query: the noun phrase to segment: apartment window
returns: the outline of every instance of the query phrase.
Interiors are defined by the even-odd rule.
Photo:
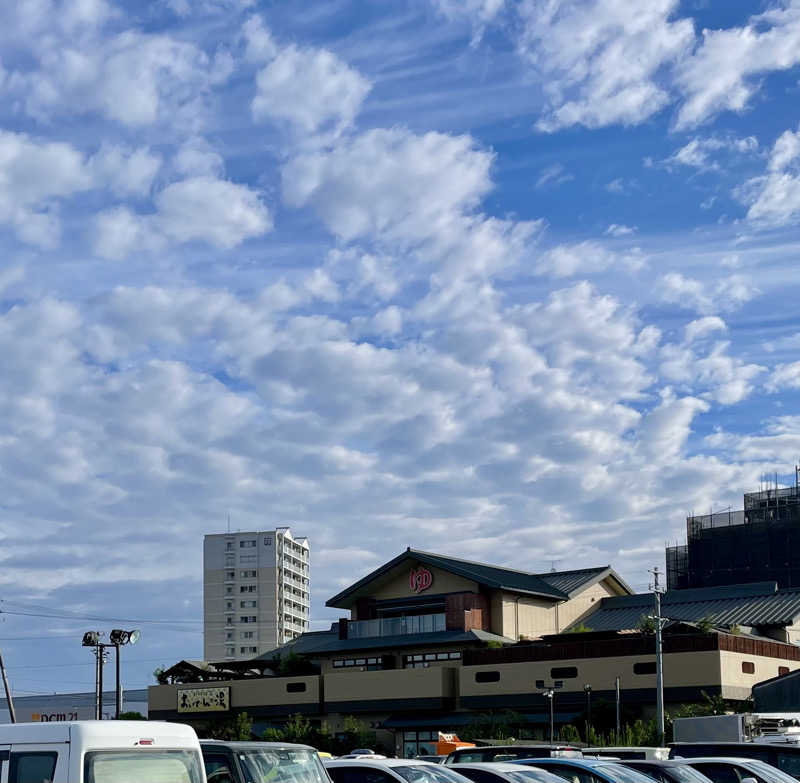
[[[788,674],[789,674],[790,670],[789,667],[783,666],[779,666],[778,669],[778,675],[781,676]]]
[[[226,545],[226,551],[233,551],[234,547],[233,546],[233,542],[227,542]]]
[[[258,588],[257,589],[257,585],[241,585],[240,588],[240,593],[256,593]]]
[[[239,560],[240,564],[249,564],[257,562],[257,555],[240,555]]]
[[[226,601],[226,610],[232,610],[233,608],[233,601]]]
[[[225,580],[227,581],[234,580],[235,578],[235,571],[229,571],[231,570],[225,572]]]
[[[272,546],[272,538],[268,536],[264,538],[264,545],[267,546]]]
[[[257,570],[241,570],[240,573],[240,578],[257,578]]]
[[[535,683],[535,687],[538,689],[543,689],[545,688],[545,684],[544,680],[536,680]]]
[[[656,665],[655,660],[651,662],[638,662],[633,664],[633,673],[636,675],[649,675],[656,674]]]
[[[231,617],[227,617],[225,622],[226,626],[232,626],[233,622],[232,618]]]
[[[255,540],[243,540],[239,542],[240,549],[241,548],[253,548],[257,545]]]
[[[240,601],[240,608],[257,608],[257,601],[253,600],[249,600],[251,601]]]
[[[253,631],[243,631],[245,632],[241,632],[241,639],[245,640],[254,638],[255,634]]]
[[[753,662],[743,661],[741,665],[742,672],[746,674],[755,674],[755,666]]]
[[[240,616],[239,620],[241,624],[242,623],[256,623],[257,621],[257,617],[255,616]]]
[[[235,647],[229,646],[227,647],[226,648],[226,656],[235,656]]]
[[[498,682],[500,679],[500,671],[480,671],[475,673],[475,683],[481,683]]]
[[[287,693],[291,693],[306,692],[306,682],[292,682],[286,684],[286,689]]]
[[[226,595],[232,595],[233,593],[233,587],[231,586],[226,586],[225,593],[226,591]]]
[[[228,631],[225,635],[225,640],[228,641],[233,641],[234,635],[232,631]]]
[[[566,679],[576,678],[578,675],[577,667],[555,667],[551,669],[550,674],[551,678]]]
[[[225,564],[226,567],[234,566],[235,564],[235,556],[231,555],[226,557]]]

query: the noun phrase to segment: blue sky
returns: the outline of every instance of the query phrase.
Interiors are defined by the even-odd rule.
[[[144,686],[155,666],[201,656],[201,536],[223,530],[289,526],[312,541],[313,628],[337,618],[323,602],[354,579],[410,546],[533,570],[612,564],[635,588],[645,588],[648,568],[663,563],[663,542],[681,537],[687,512],[736,506],[767,472],[787,476],[800,458],[800,328],[796,264],[800,242],[800,2],[639,2],[618,0],[399,0],[393,3],[329,2],[39,0],[0,8],[0,353],[0,533],[3,537],[0,642],[18,692],[89,689],[94,671],[78,639],[90,626],[141,625],[143,642],[127,656],[128,685]]]

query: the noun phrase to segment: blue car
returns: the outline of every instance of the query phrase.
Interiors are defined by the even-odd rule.
[[[654,783],[654,779],[647,775],[612,761],[591,759],[530,758],[518,760],[511,763],[537,767],[553,773],[571,783]]]

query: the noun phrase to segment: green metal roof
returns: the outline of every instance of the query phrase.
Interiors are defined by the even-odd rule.
[[[327,606],[349,609],[359,592],[373,581],[386,574],[406,560],[411,560],[455,574],[488,587],[539,596],[559,601],[566,600],[583,587],[611,573],[625,591],[629,591],[627,585],[607,566],[597,568],[537,574],[451,557],[410,548],[327,601]]]
[[[800,615],[800,588],[778,589],[775,581],[751,584],[669,591],[662,596],[662,615],[676,621],[695,622],[708,619],[718,626],[790,626]],[[636,629],[642,616],[653,612],[653,597],[650,593],[602,599],[596,611],[581,621],[594,631],[615,631]]]

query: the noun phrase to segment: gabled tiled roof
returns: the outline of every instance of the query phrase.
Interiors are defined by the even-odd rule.
[[[623,590],[630,591],[623,580],[608,566],[587,569],[537,574],[451,557],[409,548],[398,556],[380,567],[327,601],[326,606],[346,608],[353,599],[354,594],[376,579],[387,573],[406,560],[411,560],[458,575],[488,587],[539,596],[559,601],[566,600],[586,586],[610,575],[614,577]]]
[[[779,589],[774,581],[751,584],[669,591],[662,596],[662,613],[665,618],[687,622],[695,622],[707,619],[719,626],[739,625],[756,627],[773,625],[782,626],[793,624],[795,618],[800,617],[800,588]],[[596,611],[582,620],[583,624],[595,631],[615,631],[635,629],[643,615],[650,615],[654,609],[652,593],[603,598]]]

